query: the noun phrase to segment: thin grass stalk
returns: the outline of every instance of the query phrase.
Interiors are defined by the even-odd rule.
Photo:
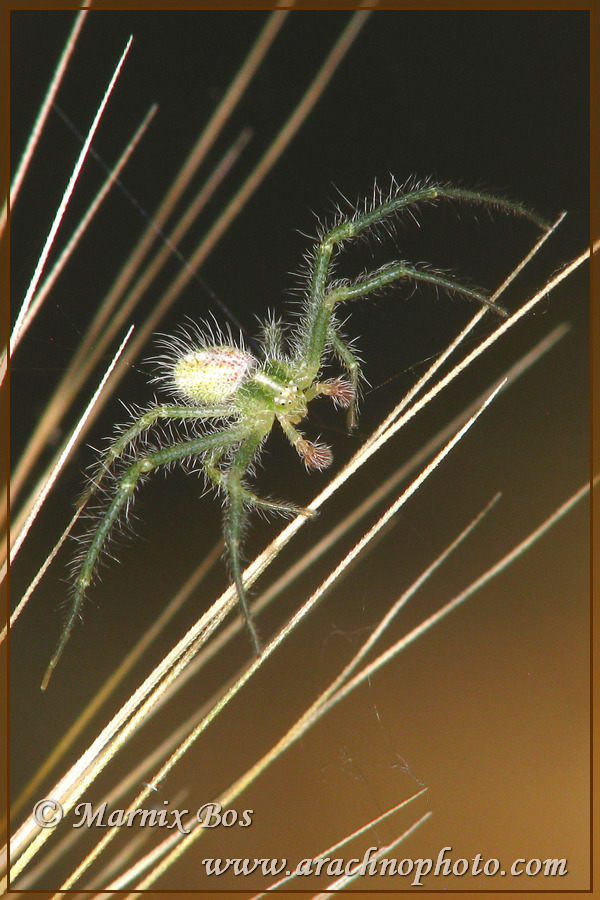
[[[401,416],[396,415],[395,411],[391,414],[362,448],[361,455],[370,455],[390,436],[401,428],[428,403],[430,402],[491,346],[553,290],[570,274],[589,258],[590,252],[586,250],[549,280],[546,285],[484,339],[442,378],[423,396],[418,400]],[[462,341],[471,329],[470,322],[455,341]],[[412,397],[419,392],[417,385],[411,392]]]
[[[314,859],[328,857],[340,851],[351,841],[359,837],[383,823],[398,811],[404,808],[427,792],[427,788],[423,788],[405,800],[404,800],[387,810],[382,814],[349,834],[343,839],[316,854]],[[283,878],[269,886],[268,890],[252,896],[252,900],[261,900],[269,894],[267,893],[277,890],[285,884],[295,879],[297,876],[293,874]]]
[[[144,634],[116,669],[107,679],[102,687],[69,729],[27,786],[12,808],[11,815],[15,816],[27,800],[45,779],[81,734],[83,730],[132,669],[144,653],[184,604],[222,554],[222,543],[220,540],[196,569],[149,629]]]
[[[141,353],[160,322],[190,281],[195,271],[199,270],[211,252],[275,164],[302,126],[327,86],[335,71],[360,33],[369,16],[369,12],[355,12],[310,86],[264,155],[197,247],[191,254],[187,265],[174,280],[152,312],[146,318],[117,372],[117,378],[125,372],[128,365]]]
[[[390,854],[404,841],[409,837],[428,820],[432,814],[430,810],[416,821],[407,829],[393,842],[378,849],[373,858],[378,861]],[[327,891],[315,895],[314,900],[325,900],[329,898],[335,897],[338,892],[350,884],[352,884],[361,873],[361,862],[354,869],[352,874],[343,876],[336,880],[330,884]]]
[[[17,532],[11,548],[10,562],[13,562],[23,543],[32,524],[40,510],[65,463],[84,428],[89,417],[118,362],[133,332],[133,326],[131,326],[120,345],[111,363],[107,369],[97,389],[92,396],[83,414],[51,469],[44,477],[38,485],[35,494],[36,499],[26,520]],[[14,615],[13,622],[18,617]]]
[[[516,546],[497,563],[490,568],[464,590],[386,651],[348,682],[334,695],[322,705],[318,715],[324,714],[357,687],[367,681],[390,660],[437,624],[474,594],[503,572],[538,541],[556,524],[574,508],[590,491],[590,484],[585,484],[553,513],[545,519],[543,523]],[[597,483],[600,477],[594,479],[593,485]]]
[[[28,474],[37,454],[42,448],[47,436],[50,424],[55,421],[57,407],[73,401],[82,386],[91,375],[99,359],[120,328],[125,325],[135,305],[141,298],[143,291],[149,287],[150,278],[143,274],[125,302],[126,309],[121,309],[111,320],[110,325],[94,345],[94,351],[85,356],[78,371],[69,368],[54,398],[50,403],[17,468],[11,484],[11,495],[16,495]],[[247,133],[242,133],[234,145],[226,154],[208,179],[194,205],[198,208],[198,199],[202,205],[208,201],[237,158],[248,137]],[[25,502],[17,515],[13,519],[15,530],[19,529],[23,520],[29,512],[35,496],[34,491]],[[88,428],[102,412],[104,401],[109,398],[104,395],[102,403],[97,405],[88,421]],[[129,365],[123,368],[117,367],[113,380],[115,390]],[[161,263],[165,262],[170,252],[163,247],[159,253],[157,258]],[[150,273],[156,274],[156,269],[151,265]],[[48,472],[52,469],[54,462],[50,462]]]
[[[413,802],[425,793],[427,789],[422,789],[384,812],[331,846],[316,854],[315,859],[324,857],[339,851],[351,841],[365,834],[387,820],[393,815]],[[112,891],[125,890],[135,878],[143,874],[157,859],[156,851],[160,848],[155,848],[121,876],[108,886],[108,890]],[[275,891],[296,877],[295,872],[269,885],[268,892]],[[252,896],[252,900],[258,900],[263,897],[267,896],[267,891]],[[175,844],[178,838],[174,836],[170,843]]]
[[[10,187],[10,203],[13,208],[28,167],[35,151],[60,85],[66,71],[88,11],[84,8],[78,13],[59,59],[43,101],[31,131],[25,148],[19,162]],[[4,233],[7,217],[7,204],[5,200],[0,215],[0,234]],[[89,3],[83,3],[84,7],[88,7]]]
[[[23,324],[38,285],[50,251],[85,160],[88,154],[91,143],[130,48],[132,41],[130,37],[112,76],[83,145],[55,216],[42,251],[13,328],[10,343],[10,354],[11,358],[15,351],[22,335]]]
[[[482,307],[471,319],[463,330],[435,360],[426,374],[416,382],[412,389],[408,391],[401,406],[390,415],[379,427],[369,439],[374,441],[385,432],[402,410],[408,406],[412,400],[420,394],[428,381],[432,379],[437,372],[481,321],[488,310]],[[496,303],[516,278],[538,253],[546,242],[555,232],[564,219],[566,214],[562,212],[552,225],[540,237],[529,251],[509,274],[495,291],[490,298],[490,302]]]
[[[108,170],[108,175],[77,226],[50,272],[37,291],[22,325],[22,335],[24,335],[34,319],[36,314],[77,247],[80,241],[91,224],[102,203],[111,189],[119,179],[121,173],[137,147],[158,110],[158,106],[154,104],[148,111],[122,152],[113,168]]]

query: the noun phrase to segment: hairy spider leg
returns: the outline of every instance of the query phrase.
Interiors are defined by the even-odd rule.
[[[256,657],[260,655],[262,648],[258,632],[252,618],[242,576],[240,548],[245,520],[244,502],[253,504],[253,500],[248,502],[246,489],[242,486],[242,477],[250,465],[260,445],[271,430],[271,424],[256,427],[245,439],[235,453],[226,475],[227,483],[227,501],[224,527],[226,544],[230,559],[231,569],[243,615],[251,637]]]
[[[506,311],[490,301],[488,297],[441,273],[421,271],[403,263],[389,265],[352,283],[335,288],[328,292],[327,287],[333,253],[344,241],[354,238],[405,208],[424,202],[433,202],[444,199],[483,205],[523,217],[546,229],[550,227],[548,222],[521,204],[483,192],[466,190],[443,185],[429,185],[404,193],[399,192],[388,200],[339,224],[326,233],[317,246],[307,308],[306,323],[302,326],[297,357],[300,364],[304,361],[303,374],[315,380],[321,365],[324,348],[328,343],[347,370],[356,393],[360,371],[358,361],[346,343],[338,334],[332,321],[333,309],[336,303],[358,298],[403,278],[426,282],[454,291],[488,306],[501,315],[507,316]],[[356,399],[349,405],[348,420],[350,427],[356,427]]]
[[[315,515],[312,511],[287,502],[266,500],[259,497],[242,483],[242,479],[261,444],[271,431],[274,416],[267,416],[265,421],[248,433],[235,453],[232,461],[225,472],[220,469],[218,463],[226,451],[218,446],[205,462],[206,473],[216,484],[224,489],[226,500],[226,514],[224,522],[224,536],[234,581],[243,616],[253,644],[256,656],[260,655],[262,647],[259,635],[252,616],[242,576],[241,549],[245,519],[245,507],[254,507],[286,513],[293,513],[308,516]]]
[[[312,318],[318,316],[320,304],[325,296],[332,254],[337,245],[357,236],[405,208],[417,205],[422,202],[433,202],[445,199],[483,205],[527,218],[541,228],[548,229],[551,224],[522,204],[494,196],[485,192],[471,191],[444,185],[427,185],[402,194],[400,190],[386,202],[342,222],[327,232],[317,247],[310,293],[310,299]]]
[[[103,457],[95,473],[90,479],[91,483],[88,489],[81,498],[79,505],[83,507],[99,488],[103,479],[110,471],[111,466],[139,436],[159,419],[199,420],[213,418],[230,417],[237,412],[236,407],[231,405],[198,406],[162,404],[148,410],[143,414],[113,442]]]
[[[381,289],[401,279],[430,283],[479,302],[503,317],[507,317],[507,312],[481,292],[464,285],[450,276],[428,271],[421,271],[402,262],[383,267],[375,272],[359,277],[353,282],[337,286],[323,296],[317,314],[314,319],[307,352],[308,365],[310,373],[318,371],[326,342],[330,344],[334,353],[346,368],[348,372],[354,395],[349,405],[348,424],[350,428],[355,428],[357,423],[356,408],[356,400],[360,370],[358,361],[351,349],[335,329],[332,319],[334,308],[338,303],[352,301]]]
[[[149,473],[155,468],[196,456],[201,456],[215,447],[226,448],[240,442],[245,436],[246,432],[236,424],[226,429],[149,453],[131,464],[120,479],[115,494],[90,542],[81,563],[75,584],[75,589],[71,606],[55,651],[51,659],[43,679],[41,687],[45,689],[69,639],[83,603],[85,592],[91,581],[98,558],[105,542],[113,526],[132,497],[140,477]]]

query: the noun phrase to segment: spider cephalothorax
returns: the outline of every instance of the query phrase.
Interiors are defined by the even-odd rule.
[[[520,204],[480,192],[429,183],[401,189],[394,182],[387,197],[377,193],[348,219],[341,216],[335,226],[321,235],[310,258],[309,284],[299,317],[287,333],[282,324],[270,318],[262,327],[257,355],[221,335],[203,335],[169,341],[158,381],[167,387],[177,402],[151,406],[112,443],[102,460],[84,500],[95,494],[107,472],[114,474],[108,502],[96,527],[90,533],[76,570],[73,601],[57,647],[45,675],[44,688],[67,642],[97,566],[98,558],[116,522],[128,506],[141,477],[157,468],[190,461],[203,470],[208,481],[222,492],[225,502],[224,534],[233,577],[256,654],[260,653],[260,641],[250,612],[242,577],[240,546],[246,512],[253,508],[311,515],[292,503],[260,499],[243,480],[276,421],[308,469],[323,469],[333,461],[329,447],[306,439],[297,427],[307,415],[310,402],[320,396],[330,397],[337,405],[348,409],[348,427],[355,427],[360,365],[350,343],[342,336],[335,317],[335,308],[406,279],[416,285],[424,282],[491,307],[497,315],[508,315],[483,292],[467,286],[448,274],[398,261],[364,273],[353,281],[331,280],[331,261],[338,247],[345,242],[390,226],[397,214],[419,204],[448,200],[482,205],[525,217],[544,229],[547,223]],[[166,422],[197,425],[191,438],[183,427],[181,438],[152,451],[143,441],[135,451],[135,443],[147,430]],[[346,373],[324,379],[323,369],[334,360]],[[121,471],[112,471],[120,460]]]

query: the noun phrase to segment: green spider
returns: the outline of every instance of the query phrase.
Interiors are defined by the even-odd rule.
[[[320,235],[310,259],[309,284],[298,321],[288,328],[271,318],[264,322],[257,355],[222,335],[201,334],[169,341],[159,380],[178,402],[150,407],[114,441],[106,453],[81,505],[91,498],[108,472],[114,475],[108,502],[95,528],[88,535],[77,564],[71,605],[56,649],[43,679],[45,688],[71,634],[109,534],[128,507],[139,482],[153,470],[177,463],[200,464],[209,483],[222,493],[225,507],[224,524],[225,543],[242,613],[257,656],[261,651],[260,639],[251,614],[242,577],[241,543],[246,512],[253,508],[287,514],[313,514],[291,503],[260,499],[243,480],[276,421],[308,469],[324,469],[333,461],[330,447],[307,440],[296,427],[306,418],[310,402],[320,396],[330,397],[336,406],[348,408],[348,427],[356,428],[360,364],[351,346],[342,336],[335,315],[336,305],[362,298],[406,278],[413,283],[425,282],[490,307],[503,317],[508,314],[480,291],[468,287],[447,274],[397,261],[361,275],[354,281],[331,279],[332,260],[337,249],[346,241],[388,227],[398,213],[420,204],[448,200],[477,204],[523,216],[545,230],[547,223],[520,204],[477,191],[430,183],[400,188],[394,181],[387,197],[376,191],[350,219],[339,216],[336,226]],[[197,428],[192,436],[166,444],[159,449],[135,448],[135,441],[155,424],[168,421]],[[333,357],[345,370],[345,377],[323,378],[322,369]],[[119,459],[123,470],[113,473],[111,468]]]

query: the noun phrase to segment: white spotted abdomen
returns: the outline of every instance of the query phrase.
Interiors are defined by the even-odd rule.
[[[178,391],[186,397],[200,403],[219,403],[230,399],[237,391],[250,374],[256,362],[251,354],[239,348],[224,346],[215,346],[190,351],[177,360],[173,368],[173,381]]]

